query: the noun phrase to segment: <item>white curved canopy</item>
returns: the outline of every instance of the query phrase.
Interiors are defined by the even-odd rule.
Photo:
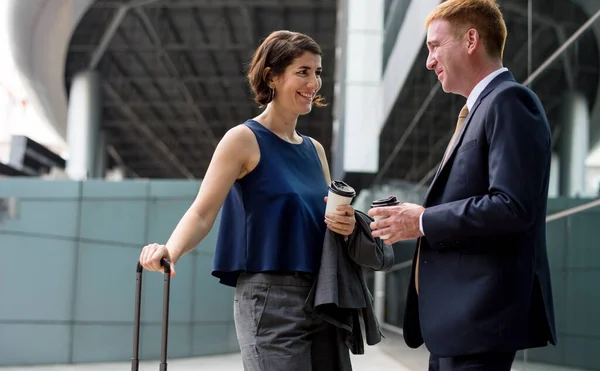
[[[8,21],[7,29],[9,44],[16,66],[20,72],[23,84],[32,106],[45,117],[60,137],[66,140],[67,116],[67,101],[64,80],[64,73],[67,50],[71,36],[81,18],[95,0],[3,0],[8,2],[7,17]]]

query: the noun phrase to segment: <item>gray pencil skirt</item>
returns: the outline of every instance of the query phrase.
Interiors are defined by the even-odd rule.
[[[304,310],[304,304],[314,280],[308,276],[296,274],[260,273],[242,273],[237,283],[234,301],[234,318],[237,336],[241,351],[244,371],[344,371],[351,370],[348,348],[340,358],[340,351],[344,352],[344,345],[339,343],[335,327],[321,320],[315,318]],[[338,363],[341,357],[344,361],[343,366]]]

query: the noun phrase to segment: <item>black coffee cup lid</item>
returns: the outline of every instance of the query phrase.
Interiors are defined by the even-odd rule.
[[[389,196],[389,197],[382,199],[376,200],[372,202],[371,207],[378,207],[391,206],[399,204],[399,202],[396,197],[397,196]]]
[[[330,190],[334,193],[341,196],[346,197],[355,197],[356,193],[354,189],[343,181],[335,180],[337,181],[332,181],[331,185],[329,187]]]

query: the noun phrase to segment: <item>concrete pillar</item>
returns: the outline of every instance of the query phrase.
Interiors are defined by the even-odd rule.
[[[349,0],[339,0],[337,6],[335,63],[336,67],[334,79],[334,99],[335,103],[332,108],[332,129],[331,152],[333,154],[330,166],[332,179],[344,179],[345,174],[343,157],[344,147],[344,136],[345,88],[346,62],[347,55],[348,5]]]
[[[101,130],[99,131],[96,143],[95,162],[93,177],[96,178],[103,179],[105,176],[108,157],[107,150],[107,133]]]
[[[583,196],[585,192],[586,167],[585,162],[588,155],[589,139],[589,121],[590,121],[588,104],[583,94],[573,91],[565,94],[561,104],[559,151],[560,161],[560,195],[570,197]]]
[[[380,84],[382,71],[384,20],[384,0],[348,0],[345,36],[345,42],[342,46],[345,60],[341,61],[344,65],[341,67],[344,74],[341,86],[344,90],[339,92],[338,97],[343,98],[343,112],[336,118],[343,127],[341,133],[343,142],[336,156],[343,156],[343,172],[366,173],[376,173],[379,165],[379,127],[373,127],[381,121],[380,97],[381,89]],[[337,168],[336,174],[340,172]]]
[[[74,77],[71,88],[68,106],[67,123],[67,142],[69,149],[69,156],[66,169],[69,178],[77,180],[84,180],[93,177],[96,173],[97,145],[102,111],[100,77],[98,71],[84,71],[79,73]]]

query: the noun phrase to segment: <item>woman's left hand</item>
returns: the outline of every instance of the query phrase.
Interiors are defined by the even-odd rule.
[[[354,209],[351,205],[342,205],[344,206],[339,206],[335,209],[342,215],[334,214],[326,214],[325,217],[326,217],[325,222],[328,228],[333,231],[344,236],[350,236],[354,230],[356,222],[355,218]],[[325,202],[327,202],[327,197],[325,197]]]

